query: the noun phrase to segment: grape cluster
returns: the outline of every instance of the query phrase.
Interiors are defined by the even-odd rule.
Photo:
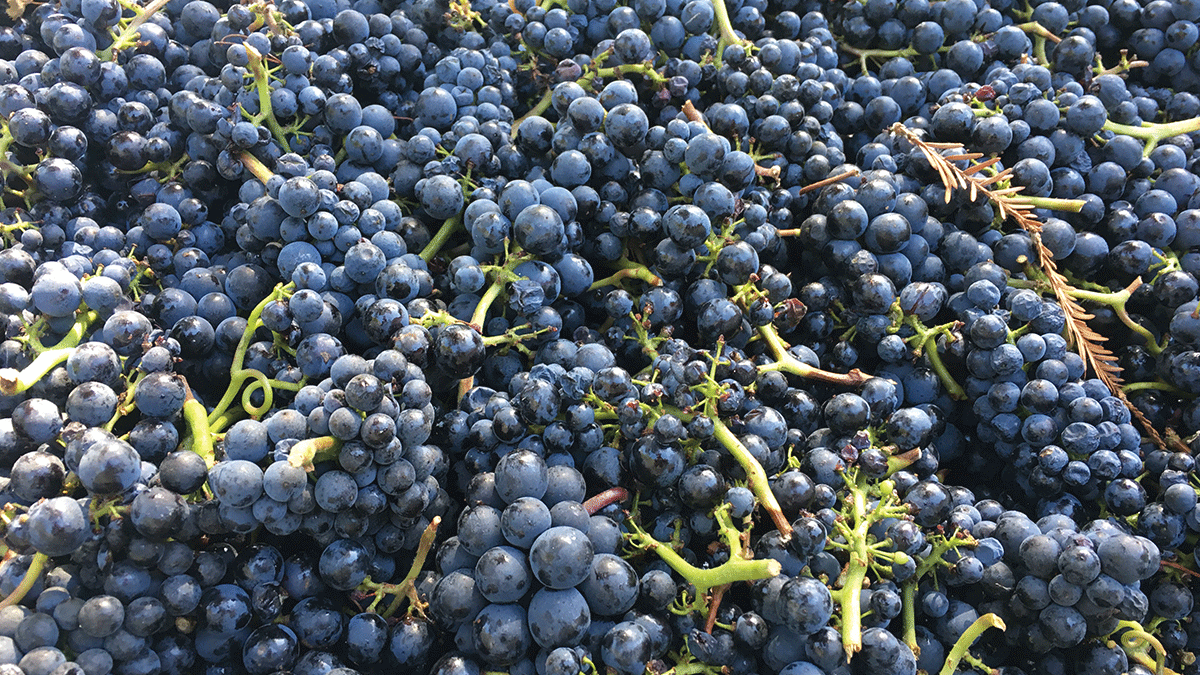
[[[399,671],[435,675],[617,675],[1184,674],[1197,670],[1200,496],[1193,453],[1200,450],[1200,4],[1193,0],[862,0],[244,0],[11,0],[0,42],[0,675],[364,675]]]

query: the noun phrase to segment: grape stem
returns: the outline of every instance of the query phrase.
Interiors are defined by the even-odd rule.
[[[712,420],[714,425],[714,435],[738,462],[746,473],[751,489],[771,518],[785,541],[790,540],[793,530],[770,487],[769,480],[763,467],[724,422],[714,416]]]
[[[863,75],[869,75],[868,59],[873,58],[902,58],[907,59],[922,56],[922,54],[912,47],[894,50],[876,49],[861,49],[855,48],[845,43],[838,45],[842,50],[854,56],[859,63],[862,70]]]
[[[133,18],[120,34],[116,36],[109,47],[97,53],[99,61],[114,61],[116,57],[116,52],[123,48],[135,45],[137,30],[156,13],[167,5],[170,0],[154,0]]]
[[[8,596],[0,600],[0,610],[20,603],[34,586],[41,574],[49,558],[46,554],[38,552],[34,554],[26,571],[21,581]]]
[[[849,471],[844,476],[849,495],[846,504],[850,511],[837,521],[836,525],[841,535],[845,538],[849,559],[839,578],[840,588],[833,592],[834,600],[840,604],[841,612],[843,646],[848,663],[862,647],[862,618],[861,595],[867,573],[877,553],[868,543],[869,530],[877,522],[885,518],[896,517],[907,513],[907,508],[900,505],[892,481],[881,481],[878,486],[880,498],[876,507],[868,510],[867,503],[868,483],[865,475],[857,471]],[[892,558],[899,562],[905,554],[896,551]]]
[[[724,0],[713,0],[714,16],[719,36],[716,59],[718,63],[722,63],[723,51],[724,47],[732,45],[740,45],[746,48],[752,47],[753,43],[740,36],[734,31],[726,4]]]
[[[1134,291],[1144,283],[1139,276],[1127,288],[1113,292],[1104,292],[1082,289],[1073,284],[1068,287],[1067,293],[1077,300],[1108,306],[1126,327],[1143,338],[1147,351],[1155,356],[1160,355],[1164,348],[1147,328],[1133,319],[1128,313],[1127,304]],[[1032,289],[1042,293],[1049,293],[1053,290],[1048,283],[1042,280],[1030,280],[1010,279],[1008,283],[1011,287]],[[1030,266],[1026,270],[1037,274],[1037,269]]]
[[[275,389],[298,391],[306,383],[306,378],[296,383],[286,382],[270,378],[256,370],[244,368],[246,353],[258,328],[262,326],[261,314],[269,303],[290,296],[295,284],[290,283],[278,286],[254,308],[248,318],[246,327],[235,351],[229,373],[230,381],[224,394],[213,410],[208,415],[208,422],[210,426],[225,415],[248,380],[253,380],[242,394],[242,407],[252,416],[260,416],[270,410],[273,404],[273,394]],[[262,390],[264,400],[262,406],[253,406],[251,401],[252,395],[255,390]]]
[[[919,357],[923,355],[927,357],[931,368],[936,374],[949,395],[955,400],[965,400],[967,396],[965,390],[959,385],[942,360],[937,342],[939,336],[945,336],[947,341],[958,339],[955,332],[961,327],[961,323],[956,321],[928,328],[915,314],[904,314],[897,300],[891,307],[890,314],[894,323],[889,329],[889,333],[897,333],[903,327],[909,327],[915,334],[904,341],[914,348],[914,354]]]
[[[632,547],[653,552],[664,562],[694,586],[697,594],[697,609],[707,613],[707,603],[705,599],[710,589],[732,583],[770,578],[778,575],[782,570],[781,564],[773,559],[751,560],[742,556],[741,533],[732,527],[732,522],[724,522],[718,516],[718,528],[729,549],[729,560],[714,568],[698,568],[690,564],[668,545],[658,541],[631,520],[626,523],[633,531],[625,535],[627,543]],[[724,518],[728,521],[728,511],[726,507]],[[713,515],[721,513],[722,509],[718,508]]]
[[[423,532],[411,566],[404,579],[396,585],[382,585],[381,590],[387,593],[394,594],[393,600],[381,615],[385,619],[392,617],[399,609],[404,599],[408,599],[410,614],[415,612],[423,616],[426,603],[422,602],[416,590],[415,582],[421,571],[436,539],[437,530],[441,522],[441,516],[435,516]]]
[[[915,620],[917,582],[915,578],[911,578],[902,585],[902,598],[903,641],[918,658],[921,651],[917,641],[916,632],[916,618]]]
[[[1157,123],[1143,122],[1141,126],[1134,126],[1115,123],[1110,120],[1105,122],[1103,129],[1118,134],[1122,134],[1143,140],[1145,144],[1143,155],[1148,157],[1155,147],[1164,140],[1176,136],[1200,131],[1200,117],[1192,118],[1169,123]]]
[[[211,468],[215,463],[215,454],[213,446],[213,440],[206,409],[194,396],[190,387],[185,384],[186,390],[186,396],[183,408],[183,415],[187,424],[192,437],[191,447],[193,452],[203,458],[207,466]]]
[[[1031,36],[1031,40],[1033,44],[1034,58],[1039,65],[1049,67],[1050,63],[1046,55],[1045,47],[1047,39],[1056,44],[1061,42],[1061,38],[1055,35],[1039,23],[1035,21],[1032,21],[1019,24],[1016,27]]]
[[[766,342],[776,362],[759,368],[760,373],[775,370],[805,378],[842,386],[853,387],[863,383],[871,377],[856,368],[845,374],[837,373],[820,369],[802,362],[788,352],[788,346],[782,339],[773,325],[766,325],[758,328],[760,335]]]
[[[238,154],[239,160],[245,168],[261,182],[265,185],[274,174],[270,169],[265,166],[262,162],[247,151],[244,151]]]
[[[306,439],[299,442],[290,449],[287,462],[291,465],[303,469],[307,472],[313,472],[315,463],[336,457],[342,445],[342,441],[332,436],[325,436]]]
[[[462,214],[460,213],[443,222],[443,223],[430,241],[424,248],[420,254],[420,258],[427,263],[431,261],[440,251],[445,245],[453,234],[462,228],[463,222]]]
[[[68,359],[82,340],[87,329],[99,317],[95,311],[89,310],[82,313],[64,337],[53,347],[40,351],[33,362],[20,371],[9,368],[0,369],[0,394],[11,395],[26,391],[56,367]]]
[[[637,279],[655,287],[664,285],[662,279],[656,275],[645,266],[631,261],[627,257],[623,257],[610,264],[618,270],[608,277],[597,280],[589,287],[589,291],[597,290],[606,286],[617,286],[623,279]]]
[[[736,460],[746,474],[750,489],[754,493],[760,504],[769,515],[785,541],[790,540],[793,530],[770,486],[769,479],[761,464],[720,418],[716,415],[708,415],[714,426],[714,436]],[[682,410],[673,406],[663,405],[662,412],[674,415],[687,424],[701,413]]]
[[[265,57],[248,43],[242,43],[249,56],[247,68],[251,72],[259,101],[259,110],[258,114],[251,114],[242,108],[242,115],[255,124],[265,124],[285,152],[291,152],[285,133],[274,114],[271,99],[270,75],[267,71]]]
[[[990,613],[982,616],[972,623],[956,642],[947,656],[943,668],[938,675],[953,675],[960,661],[966,656],[971,645],[989,628],[998,628],[1003,631],[1007,629],[1005,623],[998,615]]]

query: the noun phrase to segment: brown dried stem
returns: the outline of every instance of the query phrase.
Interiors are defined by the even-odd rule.
[[[1031,199],[1018,194],[1024,187],[997,185],[1011,177],[1011,169],[994,172],[984,171],[998,164],[999,158],[975,161],[983,157],[982,153],[961,152],[962,144],[927,142],[917,133],[899,123],[891,127],[892,133],[902,136],[918,149],[938,174],[945,188],[945,198],[948,204],[955,189],[966,190],[972,202],[983,196],[994,205],[1001,220],[1011,219],[1030,235],[1038,258],[1037,262],[1065,315],[1067,337],[1090,370],[1127,406],[1147,434],[1159,448],[1166,448],[1163,438],[1139,409],[1130,402],[1121,387],[1121,369],[1117,364],[1117,357],[1103,343],[1108,340],[1086,324],[1094,316],[1085,310],[1074,296],[1076,290],[1059,270],[1051,252],[1041,240],[1042,223],[1032,209],[1039,207],[1073,209],[1077,200],[1057,200]],[[967,168],[962,168],[953,162],[968,162]],[[960,150],[943,156],[945,150]]]

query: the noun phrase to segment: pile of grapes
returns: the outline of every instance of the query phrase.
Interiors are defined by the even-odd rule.
[[[0,49],[0,675],[1125,675],[1200,675],[1200,474],[1200,0],[113,0],[7,0]]]

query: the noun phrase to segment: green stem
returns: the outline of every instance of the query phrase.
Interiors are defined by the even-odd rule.
[[[902,587],[902,608],[903,630],[903,642],[919,657],[920,649],[917,642],[915,613],[917,582],[914,578],[905,582]]]
[[[613,264],[621,266],[619,270],[608,277],[597,280],[590,286],[588,290],[594,290],[608,286],[615,286],[625,279],[637,279],[655,287],[663,285],[663,280],[643,265],[622,258],[622,259]]]
[[[552,99],[551,98],[552,91],[548,88],[543,95],[541,99],[526,113],[512,123],[511,130],[511,136],[514,140],[517,137],[519,128],[522,123],[529,118],[541,115],[550,108]]]
[[[857,58],[864,75],[869,74],[868,59],[873,58],[896,58],[896,57],[908,59],[921,56],[920,52],[910,47],[896,50],[872,49],[861,49],[855,48],[847,44],[838,44],[839,48],[849,53]]]
[[[1138,391],[1153,390],[1164,391],[1179,396],[1193,399],[1195,395],[1190,393],[1164,381],[1146,381],[1123,384],[1121,388],[1127,395]]]
[[[1143,140],[1145,143],[1144,156],[1149,156],[1150,152],[1163,140],[1179,135],[1200,131],[1200,117],[1196,117],[1169,123],[1155,123],[1143,122],[1141,126],[1126,125],[1108,121],[1104,124],[1103,129]]]
[[[758,328],[761,336],[766,342],[777,363],[760,367],[760,372],[764,371],[777,370],[808,379],[812,379],[842,386],[854,387],[871,378],[857,369],[852,369],[849,373],[843,374],[826,371],[806,364],[798,360],[787,351],[788,347],[784,342],[773,325],[767,325]]]
[[[138,28],[168,4],[170,0],[156,0],[139,12],[114,40],[111,46],[97,53],[100,61],[111,61],[115,59],[115,51],[127,46],[131,46],[137,33]]]
[[[430,262],[444,246],[453,234],[462,228],[462,214],[460,213],[453,217],[444,221],[437,232],[420,254],[420,258],[426,262]]]
[[[212,467],[216,462],[212,436],[206,411],[203,405],[195,399],[189,386],[183,408],[184,419],[187,423],[192,440],[192,450],[205,460],[207,466]]]
[[[261,182],[265,185],[274,174],[271,170],[264,165],[261,161],[248,152],[244,151],[238,154],[238,158],[244,167]]]
[[[259,112],[253,116],[243,112],[249,120],[257,124],[265,123],[272,134],[285,152],[291,152],[290,147],[285,134],[274,114],[271,99],[270,76],[266,69],[264,57],[248,44],[242,44],[249,54],[248,68],[252,74],[259,101]]]
[[[301,441],[291,448],[287,461],[292,465],[303,469],[307,472],[313,471],[315,463],[336,456],[342,445],[342,441],[331,436],[311,438]]]
[[[91,324],[99,315],[94,311],[85,311],[77,320],[57,344],[38,354],[34,361],[21,370],[9,368],[0,369],[0,394],[10,395],[21,393],[33,386],[57,366],[69,358],[79,344]]]
[[[731,430],[717,417],[712,418],[714,426],[714,436],[732,455],[746,473],[750,488],[769,515],[785,540],[790,539],[793,530],[770,487],[769,480],[763,467]]]
[[[732,556],[724,563],[714,568],[698,568],[690,564],[669,546],[658,541],[631,523],[635,532],[625,535],[632,546],[652,551],[669,566],[694,586],[698,596],[703,597],[710,589],[724,585],[742,581],[752,581],[777,576],[783,568],[778,561],[771,559],[748,560],[739,556]]]
[[[1006,626],[1003,620],[997,615],[990,613],[978,618],[959,638],[947,656],[945,663],[939,675],[953,675],[958,664],[967,653],[970,646],[989,628],[998,628],[1006,631]]]
[[[923,352],[928,358],[931,369],[935,372],[953,400],[965,400],[967,396],[965,391],[950,373],[942,359],[937,345],[936,334],[929,334],[923,344]]]
[[[1079,213],[1086,204],[1085,200],[1029,196],[1025,195],[1017,195],[1016,200],[1028,203],[1037,208],[1074,213]]]
[[[871,560],[871,555],[867,543],[868,529],[873,522],[868,517],[866,505],[866,491],[863,482],[865,477],[860,474],[854,477],[854,484],[850,486],[851,506],[851,521],[854,525],[847,537],[849,559],[840,578],[842,583],[841,587],[834,596],[841,608],[843,646],[848,662],[862,647],[862,623],[861,592]]]
[[[392,602],[381,616],[385,619],[391,618],[399,608],[406,597],[410,603],[410,611],[424,612],[415,588],[415,582],[423,568],[428,555],[432,549],[441,520],[441,516],[435,516],[423,532],[412,564],[405,578],[393,588],[395,596]]]
[[[636,63],[632,64],[625,64],[604,68],[599,68],[580,80],[581,84],[590,84],[596,77],[603,78],[609,78],[632,74],[640,75],[658,84],[664,84],[668,82],[667,78],[656,71],[651,63]]]
[[[11,395],[24,392],[39,381],[47,374],[56,367],[67,360],[74,351],[74,346],[60,349],[50,349],[39,354],[30,364],[20,371],[9,368],[0,369],[0,394]]]
[[[498,275],[482,296],[473,313],[470,322],[471,326],[482,334],[484,322],[486,321],[487,314],[491,306],[502,293],[507,280],[504,275]]]
[[[714,16],[720,39],[719,51],[723,51],[723,46],[728,45],[740,45],[744,47],[750,47],[753,43],[737,35],[733,28],[727,7],[724,0],[713,0]],[[721,55],[719,52],[718,57],[718,64]]]
[[[6,597],[0,601],[0,609],[16,605],[21,602],[36,583],[49,559],[47,555],[39,552],[34,554],[24,576],[16,588]]]

